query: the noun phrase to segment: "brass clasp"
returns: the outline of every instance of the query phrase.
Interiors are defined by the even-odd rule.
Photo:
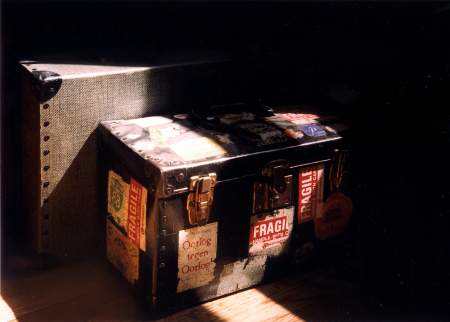
[[[190,225],[202,225],[207,223],[209,218],[210,209],[213,201],[214,189],[216,182],[217,177],[215,173],[209,173],[208,175],[200,176],[194,176],[190,178],[189,193],[187,199],[187,208]]]

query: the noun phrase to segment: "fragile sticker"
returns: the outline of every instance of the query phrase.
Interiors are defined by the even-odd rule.
[[[312,220],[316,215],[320,213],[323,203],[324,177],[324,164],[319,164],[317,165],[305,167],[300,169],[299,174],[298,205],[298,222],[301,223]]]
[[[289,207],[271,211],[265,214],[252,216],[250,224],[249,251],[249,255],[254,255],[263,253],[274,256],[281,254],[287,248],[287,242],[290,238],[293,227],[294,207]]]
[[[218,224],[215,222],[205,225],[179,231],[178,254],[178,280],[177,293],[206,285],[214,279],[214,273],[217,248],[217,238]]]
[[[208,158],[221,156],[225,155],[226,151],[224,148],[214,141],[208,138],[204,137],[201,137],[182,141],[178,143],[171,144],[170,148],[179,156],[185,161],[191,161],[207,159]]]
[[[136,246],[145,251],[145,238],[146,216],[146,210],[147,190],[140,184],[132,178],[130,182],[128,204],[128,219],[127,232],[130,239]]]
[[[131,177],[130,184],[124,182],[123,178],[110,169],[108,180],[108,212],[114,221],[125,230],[127,235],[132,242],[144,252],[146,249],[145,235],[146,225],[146,219],[147,189]]]
[[[107,252],[107,258],[122,274],[132,285],[139,277],[139,249],[109,220],[107,220],[106,244]]]

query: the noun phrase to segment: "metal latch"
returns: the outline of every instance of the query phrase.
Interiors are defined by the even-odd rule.
[[[268,210],[275,208],[284,207],[291,205],[292,197],[292,175],[289,173],[290,169],[288,162],[284,160],[276,160],[266,165],[262,171],[262,179],[254,183],[253,210],[254,213]]]
[[[194,176],[190,178],[189,193],[187,199],[187,208],[190,225],[202,225],[207,223],[209,218],[210,209],[213,201],[214,189],[216,182],[217,177],[215,173],[209,173],[208,175],[202,176]]]

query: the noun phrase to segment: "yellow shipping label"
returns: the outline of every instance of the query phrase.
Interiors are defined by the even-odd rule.
[[[215,261],[217,248],[217,234],[218,224],[215,222],[206,225],[179,231],[178,256],[178,280],[177,293],[206,285],[214,279],[214,270],[216,265]]]
[[[129,185],[117,174],[114,171],[110,170],[108,174],[108,212],[113,218],[116,223],[125,229],[127,229],[128,222],[128,205]]]
[[[106,235],[107,249],[107,258],[122,274],[130,283],[134,284],[139,277],[139,249],[121,232],[114,225],[110,220],[107,220],[107,231]]]

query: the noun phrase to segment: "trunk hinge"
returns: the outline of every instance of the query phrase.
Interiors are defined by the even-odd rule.
[[[209,173],[208,175],[200,176],[194,176],[190,178],[189,193],[187,199],[187,207],[189,222],[192,225],[203,225],[207,223],[209,218],[210,209],[212,205],[214,192],[214,186],[215,186],[217,177],[215,173]]]

